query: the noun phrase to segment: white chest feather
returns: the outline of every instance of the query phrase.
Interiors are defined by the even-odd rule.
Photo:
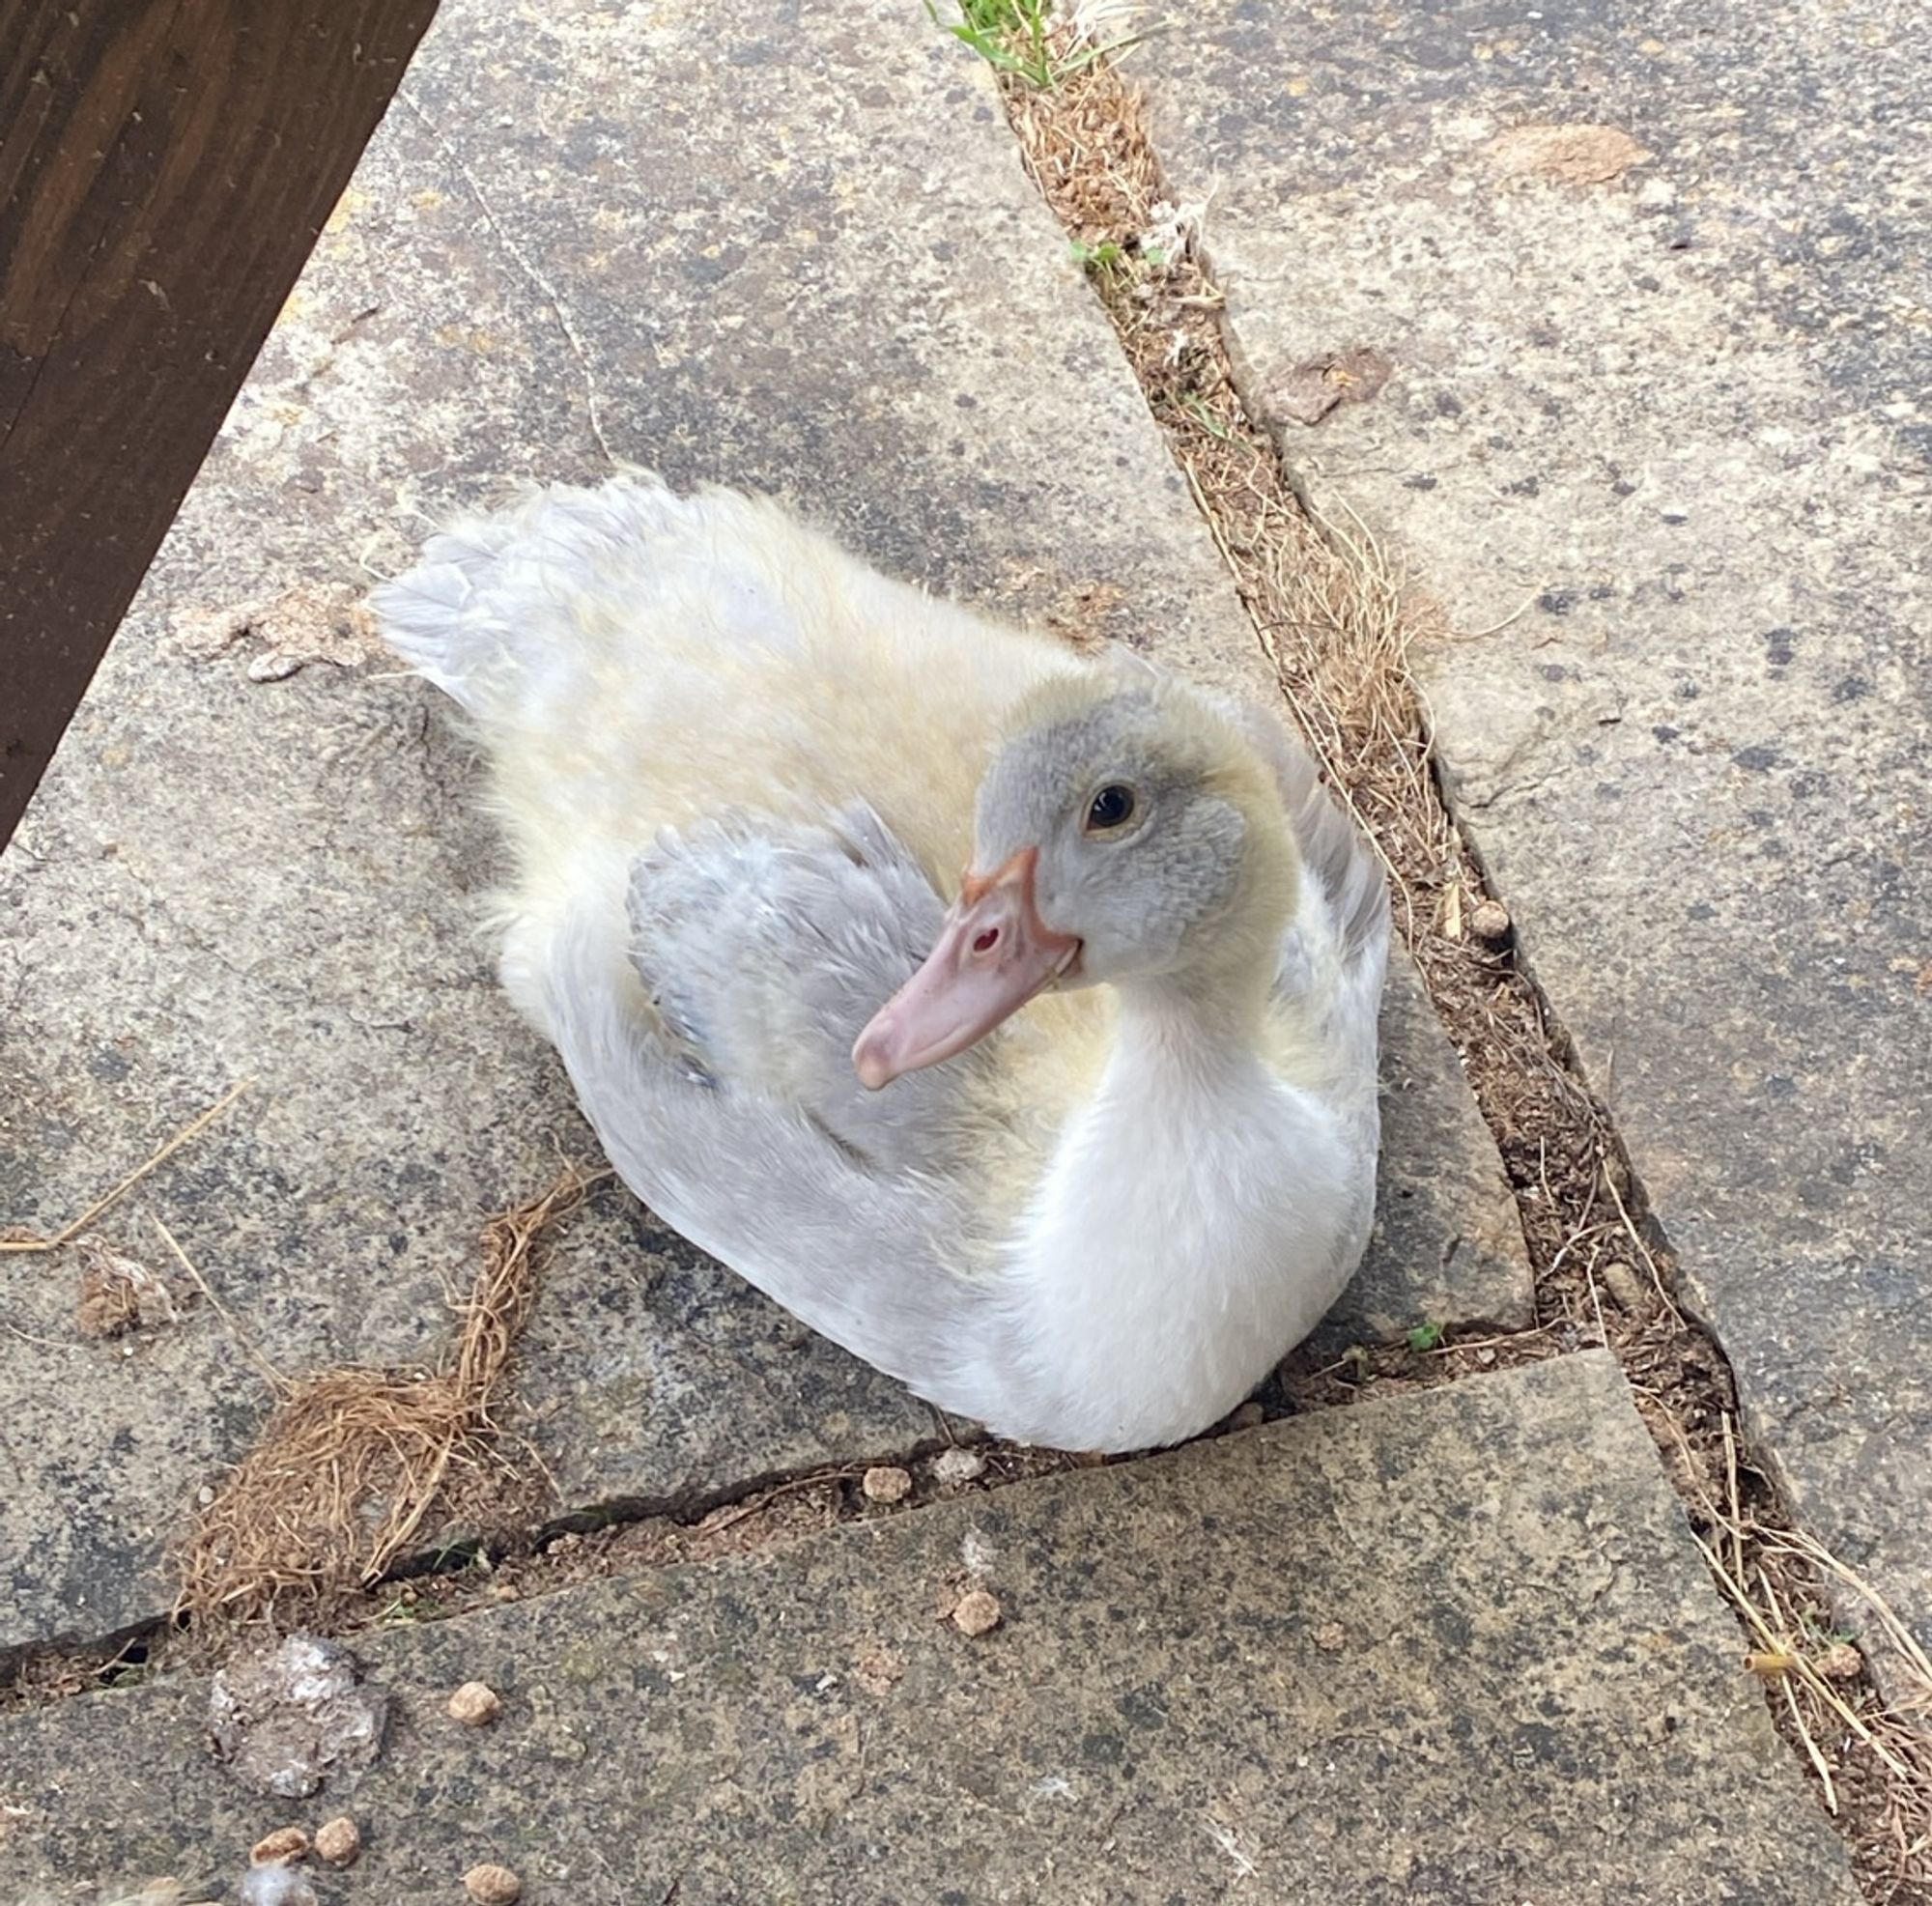
[[[1278,1081],[1252,1051],[1178,1051],[1166,1028],[1124,1032],[1096,1096],[1071,1123],[1011,1244],[1009,1368],[984,1370],[993,1423],[1007,1435],[1093,1448],[1154,1446],[1196,1434],[1247,1395],[1279,1358],[1314,1326],[1355,1266],[1370,1221],[1362,1148],[1375,1140],[1319,1097]],[[1033,1423],[1023,1415],[1045,1406],[1051,1416]]]

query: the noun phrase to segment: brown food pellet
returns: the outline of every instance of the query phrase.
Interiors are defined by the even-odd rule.
[[[314,1835],[313,1850],[319,1859],[329,1864],[346,1867],[353,1864],[359,1856],[361,1848],[359,1831],[352,1818],[345,1815],[331,1819],[319,1828]]]
[[[514,1906],[521,1893],[521,1881],[515,1872],[499,1864],[485,1863],[472,1867],[464,1875],[464,1885],[470,1897],[479,1906]]]
[[[868,1500],[883,1503],[895,1503],[904,1500],[911,1493],[913,1485],[912,1476],[903,1468],[891,1465],[869,1467],[863,1476],[862,1491]]]
[[[1818,1664],[1819,1672],[1827,1679],[1837,1681],[1856,1680],[1865,1667],[1863,1658],[1859,1649],[1848,1642],[1836,1642],[1828,1649]]]
[[[1479,939],[1491,943],[1497,943],[1507,939],[1512,925],[1510,914],[1500,902],[1491,899],[1486,899],[1477,904],[1467,917],[1471,932]]]
[[[260,1865],[296,1863],[304,1859],[309,1850],[310,1842],[306,1833],[300,1826],[288,1826],[270,1833],[255,1844],[250,1853],[251,1865]]]
[[[990,1632],[1000,1624],[1002,1617],[1001,1606],[995,1597],[984,1589],[972,1589],[962,1596],[952,1609],[951,1619],[957,1630],[965,1636],[978,1637]]]
[[[501,1700],[491,1688],[479,1681],[472,1681],[458,1688],[449,1698],[447,1711],[452,1719],[467,1726],[481,1727],[489,1724],[498,1718],[502,1710]]]

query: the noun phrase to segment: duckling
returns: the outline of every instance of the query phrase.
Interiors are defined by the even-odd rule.
[[[1378,1147],[1377,1024],[1390,932],[1386,890],[1371,846],[1324,792],[1305,750],[1266,712],[1228,702],[1122,652],[1088,657],[879,575],[771,501],[710,488],[686,497],[630,471],[595,489],[550,488],[451,528],[374,602],[391,645],[460,705],[486,757],[512,867],[496,909],[507,992],[556,1050],[613,1166],[663,1219],[821,1333],[939,1406],[1018,1441],[1119,1453],[1186,1439],[1231,1410],[1320,1320],[1360,1262],[1372,1220]]]

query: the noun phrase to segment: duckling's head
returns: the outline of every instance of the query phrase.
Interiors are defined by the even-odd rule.
[[[873,1088],[965,1050],[1048,986],[1176,987],[1259,1009],[1272,978],[1281,932],[1294,903],[1298,865],[1277,781],[1235,722],[1184,684],[1108,672],[1055,679],[1033,691],[1015,710],[978,794],[974,861],[933,953],[862,1034],[853,1055],[862,1082]]]

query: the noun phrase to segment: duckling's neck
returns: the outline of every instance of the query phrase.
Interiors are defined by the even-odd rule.
[[[1112,1084],[1122,1069],[1139,1074],[1151,1067],[1174,1074],[1178,1082],[1192,1079],[1214,1082],[1259,1063],[1267,994],[1265,981],[1250,977],[1226,975],[1191,970],[1116,984],[1115,1043],[1107,1073]]]

